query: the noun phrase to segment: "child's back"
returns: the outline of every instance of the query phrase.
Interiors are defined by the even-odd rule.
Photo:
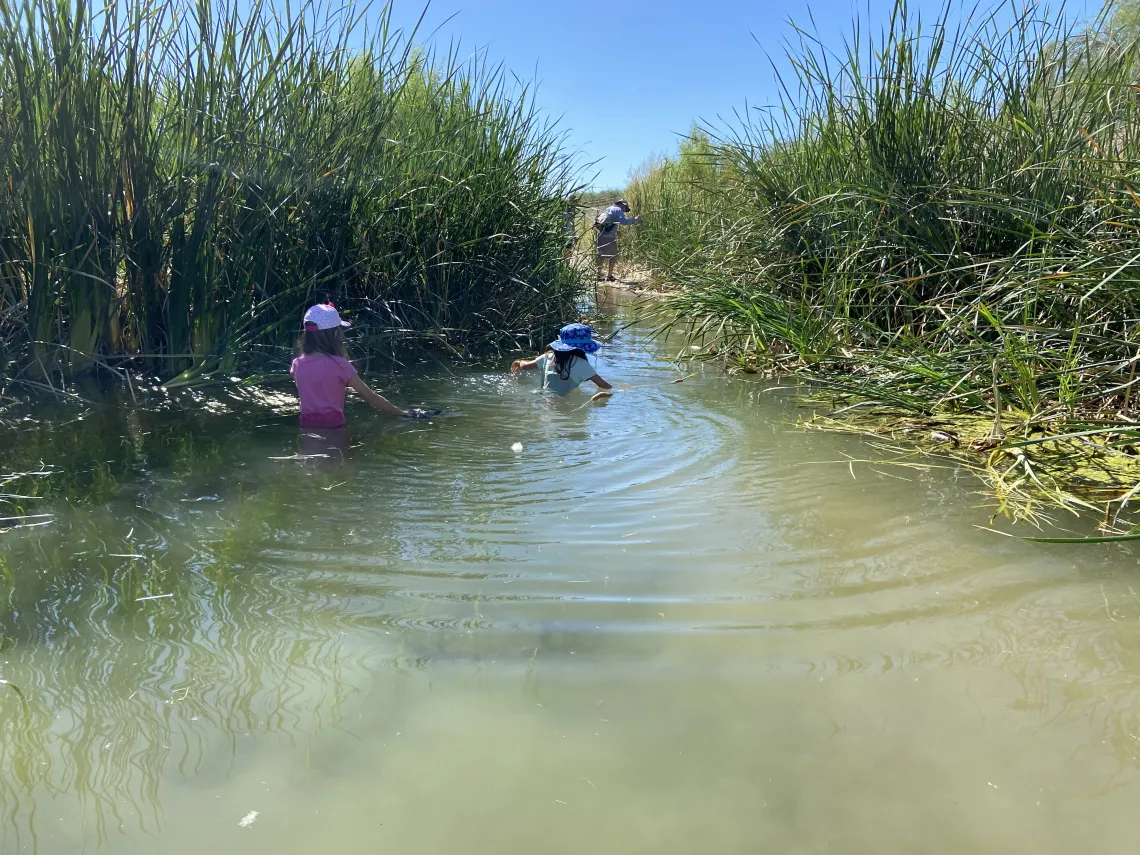
[[[340,356],[322,353],[308,353],[295,358],[290,371],[295,380],[301,404],[301,423],[302,427],[331,428],[341,427],[346,424],[344,410],[347,385],[358,372],[348,360]]]
[[[358,376],[356,370],[347,358],[342,329],[348,327],[331,304],[317,304],[309,308],[305,313],[301,343],[302,354],[293,361],[290,371],[295,380],[300,400],[300,423],[303,428],[339,428],[346,424],[344,411],[346,388],[350,386],[376,409],[394,415],[408,416],[408,412],[397,407],[375,392]]]
[[[522,370],[539,370],[542,374],[542,389],[563,396],[567,395],[582,383],[589,380],[605,391],[613,387],[597,374],[594,365],[587,359],[587,353],[596,353],[600,347],[599,343],[593,340],[591,328],[586,324],[575,323],[564,326],[560,332],[559,339],[551,343],[547,352],[533,359],[516,359],[511,366],[512,373]]]
[[[553,352],[548,352],[537,358],[536,368],[542,373],[542,389],[563,396],[567,395],[582,383],[596,376],[596,371],[585,355],[569,354],[561,367]]]

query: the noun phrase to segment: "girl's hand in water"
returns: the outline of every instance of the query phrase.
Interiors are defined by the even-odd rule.
[[[358,375],[354,375],[348,382],[348,386],[354,390],[377,410],[391,415],[406,416],[407,411],[392,405],[388,400],[371,389]]]
[[[521,370],[522,360],[514,360],[510,366],[510,370],[512,374],[517,373]]]

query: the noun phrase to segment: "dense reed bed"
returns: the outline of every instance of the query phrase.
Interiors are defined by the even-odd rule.
[[[633,241],[633,252],[682,289],[669,306],[676,319],[743,370],[794,371],[819,382],[832,399],[851,404],[842,421],[885,434],[929,437],[953,453],[986,452],[982,467],[1013,513],[1030,513],[1039,498],[1075,509],[1095,507],[1114,522],[1140,479],[1134,460],[1140,435],[1137,395],[1140,202],[1140,93],[1135,32],[1106,21],[1074,28],[1033,2],[949,24],[955,3],[930,26],[916,20],[900,0],[890,21],[875,35],[856,26],[842,55],[832,55],[802,31],[780,106],[752,113],[710,138],[696,131],[676,158],[643,171],[628,191],[646,222]]]
[[[141,0],[98,7],[79,0],[0,0],[0,373],[47,385],[95,366],[134,370],[191,383],[240,368],[282,365],[306,302],[332,299],[357,322],[356,349],[389,353],[415,343],[462,349],[519,342],[553,329],[571,308],[579,283],[560,261],[561,214],[576,169],[559,133],[534,109],[529,92],[480,60],[416,49],[413,34],[393,31],[389,10],[304,2],[287,14],[259,0]]]

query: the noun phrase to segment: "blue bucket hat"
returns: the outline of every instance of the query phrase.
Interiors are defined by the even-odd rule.
[[[593,340],[591,328],[587,325],[579,323],[573,323],[563,327],[560,332],[559,339],[549,344],[550,349],[564,352],[579,349],[588,354],[594,353],[601,348],[601,344]]]

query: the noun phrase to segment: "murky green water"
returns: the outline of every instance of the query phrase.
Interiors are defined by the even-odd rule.
[[[1123,551],[1031,545],[983,532],[973,482],[950,471],[916,472],[833,462],[870,454],[858,439],[800,432],[787,396],[706,372],[677,385],[666,348],[635,326],[603,351],[599,371],[622,390],[606,407],[548,399],[507,374],[438,369],[387,388],[399,402],[427,401],[463,414],[426,423],[391,424],[357,408],[347,461],[320,471],[294,459],[298,435],[289,418],[258,408],[201,417],[188,426],[145,419],[79,423],[72,464],[113,423],[136,461],[131,478],[110,477],[96,505],[50,504],[50,525],[2,534],[7,606],[0,627],[0,852],[7,853],[503,853],[1132,853],[1140,830],[1140,570]]]

